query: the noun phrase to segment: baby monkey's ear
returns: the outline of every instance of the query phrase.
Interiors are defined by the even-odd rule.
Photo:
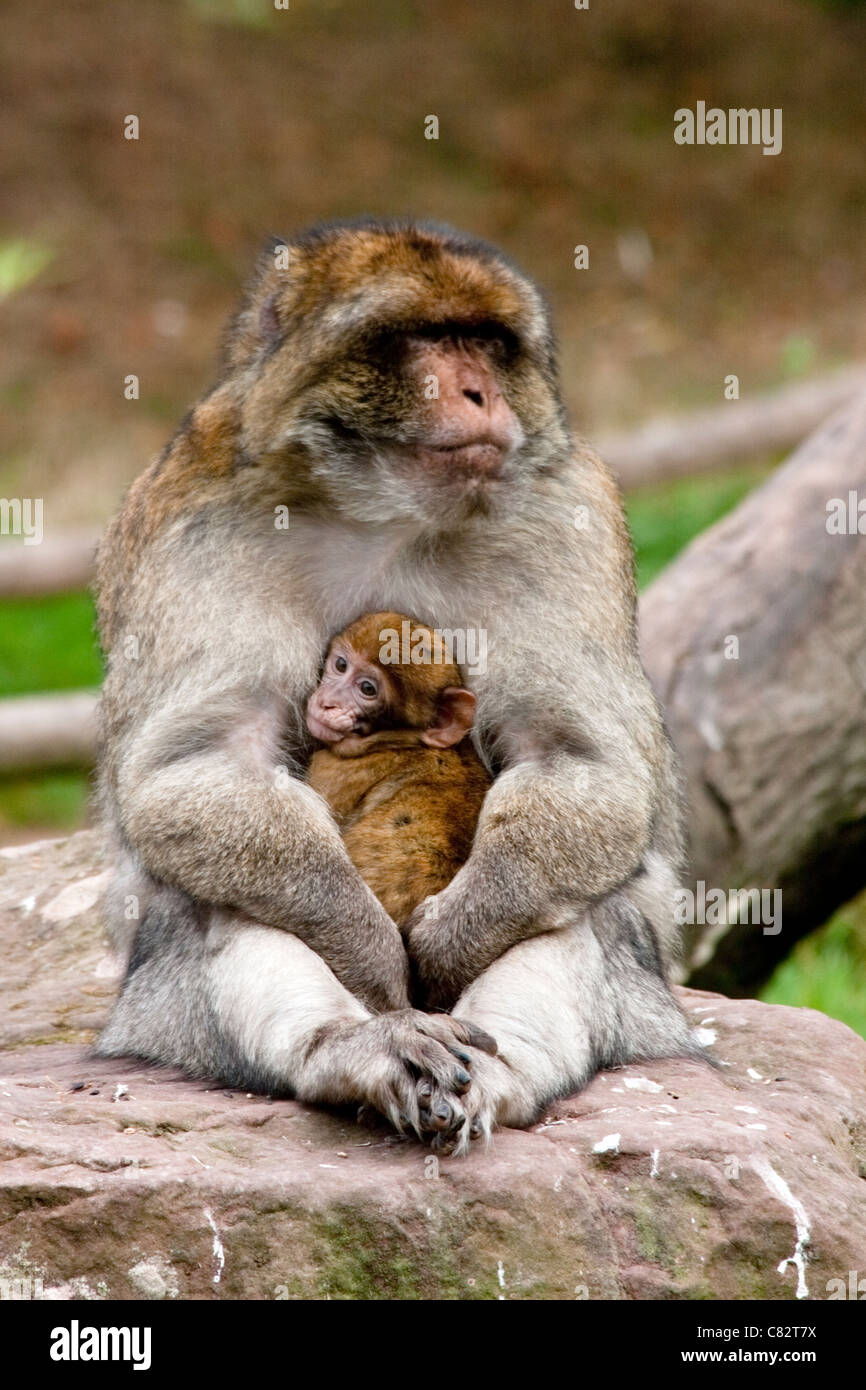
[[[437,748],[449,748],[459,743],[472,726],[476,702],[476,696],[467,689],[448,687],[438,695],[435,721],[421,735],[421,741],[426,745]]]

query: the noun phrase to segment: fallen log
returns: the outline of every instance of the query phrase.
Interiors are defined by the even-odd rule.
[[[838,409],[866,390],[866,368],[860,364],[823,377],[786,386],[773,392],[728,402],[681,416],[662,417],[635,430],[602,435],[593,442],[626,489],[679,477],[714,471],[739,462],[771,458],[794,447]]]
[[[693,541],[644,594],[640,612],[642,651],[682,760],[689,804],[690,886],[698,898],[713,890],[730,901],[720,920],[688,925],[692,984],[742,995],[758,987],[798,938],[819,925],[866,884],[866,538],[857,532],[859,499],[863,499],[862,527],[866,533],[866,392],[805,441],[788,462],[726,518]],[[740,921],[744,909],[730,902],[731,889],[781,890],[781,919]]]
[[[92,583],[95,553],[100,533],[95,528],[63,535],[47,537],[37,545],[27,545],[18,539],[7,540],[0,544],[0,598],[19,598],[85,589]]]
[[[95,756],[97,725],[97,695],[91,692],[17,697],[0,701],[0,773],[24,772],[58,768],[83,767],[91,764]]]

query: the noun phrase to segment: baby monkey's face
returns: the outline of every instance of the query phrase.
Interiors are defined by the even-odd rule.
[[[400,731],[399,745],[403,748],[415,743],[441,749],[456,746],[472,726],[476,696],[460,685],[460,668],[447,660],[434,631],[399,613],[367,613],[331,640],[321,680],[307,703],[306,726],[319,742],[332,745],[352,736],[362,739],[381,732]],[[386,636],[390,642],[407,625],[412,628],[414,644],[410,661],[387,659]]]
[[[388,711],[391,692],[387,679],[381,667],[366,660],[338,638],[332,644],[328,653],[322,678],[307,705],[306,720],[308,729],[320,742],[335,743],[351,734],[365,736],[384,724]]]

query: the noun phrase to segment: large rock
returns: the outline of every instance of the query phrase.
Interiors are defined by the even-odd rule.
[[[0,852],[0,944],[4,963],[0,1020],[0,1280],[18,1279],[48,1298],[759,1298],[827,1298],[829,1281],[866,1273],[866,1043],[844,1026],[816,1013],[682,990],[683,1005],[716,1042],[720,1071],[683,1061],[634,1065],[598,1076],[581,1095],[559,1101],[531,1132],[499,1131],[488,1151],[438,1162],[412,1141],[355,1126],[352,1117],[231,1091],[130,1062],[94,1059],[88,1047],[115,982],[99,926],[97,900],[104,878],[95,838],[84,833],[72,839]]]

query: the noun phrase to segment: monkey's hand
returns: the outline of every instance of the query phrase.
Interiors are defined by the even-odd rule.
[[[410,997],[415,1008],[429,1012],[447,1011],[455,1004],[468,980],[460,981],[462,973],[453,969],[449,970],[447,980],[442,967],[438,964],[446,953],[440,945],[440,936],[433,925],[423,920],[409,923],[406,936],[410,962]]]
[[[449,1011],[465,989],[501,952],[501,948],[491,944],[491,933],[472,935],[471,914],[467,914],[465,901],[456,879],[440,893],[427,899],[416,908],[403,931],[410,963],[410,992],[414,1006],[419,1009]]]
[[[652,824],[652,779],[636,753],[627,766],[617,757],[580,760],[566,752],[545,762],[526,759],[499,775],[486,796],[470,857],[443,891],[419,905],[403,930],[414,978],[413,1000],[421,1007],[450,1009],[468,985],[514,945],[545,933],[568,928],[590,903],[625,881],[641,865]]]

